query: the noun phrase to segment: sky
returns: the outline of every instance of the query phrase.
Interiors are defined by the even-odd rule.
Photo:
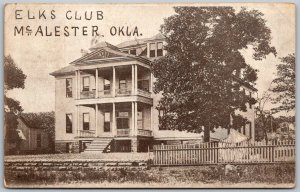
[[[146,38],[155,35],[159,32],[160,25],[163,24],[165,18],[175,13],[172,6],[166,4],[154,5],[105,5],[101,4],[93,5],[54,5],[40,4],[35,6],[15,4],[5,7],[5,26],[4,49],[5,55],[10,55],[27,76],[25,83],[25,89],[15,89],[8,92],[8,96],[19,100],[25,112],[38,112],[53,111],[55,102],[55,84],[54,77],[48,74],[54,71],[66,66],[71,62],[77,59],[81,56],[81,49],[89,49],[93,37],[89,34],[86,36],[79,35],[75,36],[70,35],[69,37],[61,36],[42,37],[33,35],[35,32],[30,35],[24,34],[24,36],[18,35],[14,36],[14,26],[30,26],[34,31],[41,25],[43,27],[47,26],[49,31],[53,30],[55,26],[67,27],[76,26],[88,26],[88,30],[93,26],[98,26],[103,37],[99,39],[115,45],[119,43],[137,38]],[[278,53],[277,57],[268,54],[267,58],[261,61],[254,61],[251,57],[251,50],[242,51],[247,63],[259,70],[256,88],[257,88],[259,97],[269,86],[271,81],[275,78],[276,68],[276,64],[281,63],[279,58],[295,52],[295,12],[289,5],[261,4],[247,4],[247,8],[252,9],[257,9],[263,13],[267,26],[272,30],[272,45],[276,48]],[[137,27],[139,32],[143,36],[112,36],[109,29],[113,26],[120,27],[127,26],[131,29]],[[86,10],[88,15],[91,10],[94,17],[90,20],[74,20],[75,15],[84,17]],[[98,21],[96,17],[97,11],[103,11],[103,19]],[[45,18],[38,19],[40,10],[42,13],[45,9]],[[55,12],[55,19],[51,19],[51,9]],[[66,19],[65,15],[68,10],[68,17],[73,16],[71,20]],[[18,12],[17,18],[22,19],[16,19],[16,10],[23,10]],[[35,19],[28,19],[28,13],[30,17],[35,16]],[[241,7],[237,4],[231,4],[237,8]]]

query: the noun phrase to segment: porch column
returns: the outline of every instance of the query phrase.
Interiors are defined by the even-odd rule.
[[[96,68],[95,75],[95,90],[96,94],[95,92],[95,98],[98,98],[98,80],[99,82],[98,77],[98,68]]]
[[[153,119],[154,121],[153,114],[154,114],[153,110],[153,106],[151,106],[150,109],[150,129],[153,133]]]
[[[98,137],[98,104],[95,104],[95,136]]]
[[[77,92],[78,88],[78,72],[76,69],[75,74],[75,88],[74,97],[76,100],[78,96]]]
[[[78,69],[78,90],[77,88],[78,93],[78,97],[76,98],[80,99],[81,85],[81,81],[80,72]]]
[[[131,136],[134,136],[135,124],[135,117],[134,108],[135,110],[134,102],[131,102],[131,117],[132,115],[131,120]]]
[[[135,85],[135,69],[134,65],[131,65],[132,71],[131,69],[132,73],[131,71],[132,77],[132,84],[131,87],[132,85],[131,95],[134,95]]]
[[[137,95],[137,91],[138,93],[137,89],[138,91],[138,76],[137,72],[138,74],[137,69],[138,66],[137,65],[133,65],[135,66],[135,82],[134,80],[135,86],[135,95]]]
[[[115,103],[112,103],[113,107],[112,105],[113,109],[112,114],[113,112],[112,117],[113,115],[112,124],[112,131],[114,136],[115,136],[117,131],[116,130],[116,116],[115,111],[116,113],[115,108]]]
[[[134,102],[134,109],[135,107],[134,112],[134,117],[135,115],[134,122],[134,128],[135,126],[134,132],[134,136],[137,136],[138,131],[137,120],[137,114],[138,116],[137,111],[138,113],[137,106],[137,102]]]
[[[80,124],[79,115],[79,105],[76,105],[76,128],[77,136],[81,135],[79,133],[79,122]]]
[[[152,88],[153,84],[153,77],[151,71],[150,72],[150,81],[149,90],[151,94],[153,91],[152,89],[154,88]]]
[[[113,88],[112,93],[112,97],[115,97],[115,91],[116,77],[116,73],[114,65],[113,68],[113,77],[112,90]]]

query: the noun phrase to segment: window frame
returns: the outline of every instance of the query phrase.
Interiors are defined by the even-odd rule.
[[[82,120],[82,127],[83,125],[82,130],[86,131],[90,130],[90,113],[83,113]],[[88,115],[88,122],[85,122],[85,115]]]
[[[73,79],[71,78],[66,78],[66,87],[65,85],[66,91],[66,98],[72,98],[73,96]],[[68,85],[68,81],[70,81],[69,84],[69,88]],[[70,96],[69,94],[70,92]]]
[[[86,76],[82,77],[82,91],[89,91],[90,89],[90,76]],[[88,79],[88,86],[85,85],[85,79]]]
[[[163,42],[157,42],[156,51],[156,56],[158,57],[163,56]],[[159,44],[161,44],[161,49],[159,49]],[[161,52],[161,55],[159,55],[159,52]]]
[[[156,57],[156,52],[157,46],[156,48],[156,43],[155,42],[153,43],[149,43],[149,57],[151,58]],[[151,49],[151,45],[154,45],[154,49]],[[154,56],[153,54],[154,52]]]
[[[103,131],[106,132],[111,132],[111,113],[109,112],[104,112],[104,126]],[[106,118],[106,114],[109,114],[109,119],[107,122]],[[106,130],[106,125],[109,125],[109,130]]]
[[[68,134],[72,134],[73,132],[73,114],[71,113],[67,113],[66,116],[66,133]],[[69,126],[71,126],[68,130],[68,120],[70,114],[71,118],[70,121],[71,125]]]

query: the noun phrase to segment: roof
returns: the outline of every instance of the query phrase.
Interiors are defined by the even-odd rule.
[[[103,42],[98,43],[89,49],[91,50],[95,50],[100,48],[109,47],[109,48],[114,50],[119,51],[118,47],[115,46],[105,41],[101,41]]]
[[[70,74],[75,72],[75,66],[71,65],[64,67],[51,73],[50,74],[50,75],[57,76],[61,75]]]
[[[37,129],[46,129],[52,126],[54,127],[54,112],[40,112],[38,113],[21,113],[23,114],[19,115],[19,119],[22,120],[25,125],[30,128]]]
[[[117,45],[115,45],[119,48],[125,48],[130,47],[137,46],[145,44],[150,41],[159,40],[165,39],[165,37],[160,33],[159,33],[155,35],[150,38],[145,38],[132,40],[123,42]]]

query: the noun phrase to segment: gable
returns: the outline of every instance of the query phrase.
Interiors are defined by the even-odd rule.
[[[124,58],[132,58],[132,55],[131,55],[114,50],[107,47],[102,48],[98,49],[97,49],[70,63],[73,64],[86,64],[94,61],[101,60],[108,60]]]

